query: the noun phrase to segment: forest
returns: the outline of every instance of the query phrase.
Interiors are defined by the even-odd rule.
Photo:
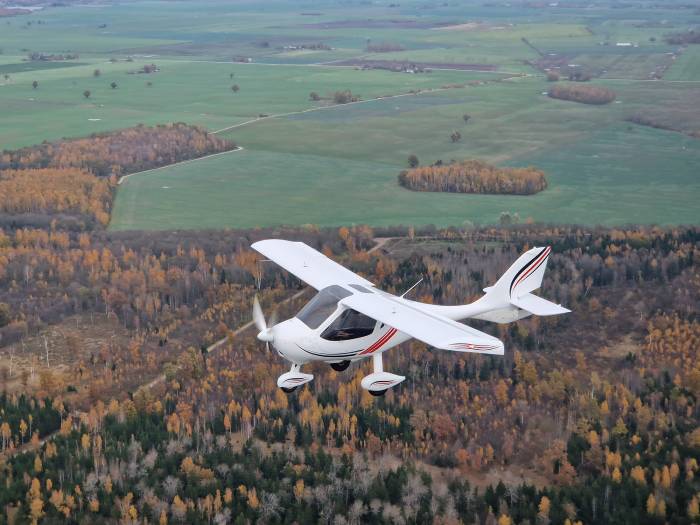
[[[11,151],[6,150],[0,153],[0,170],[38,168],[80,168],[100,177],[115,175],[119,176],[143,170],[150,169],[206,155],[236,149],[236,144],[210,134],[202,128],[182,123],[175,123],[150,127],[141,125],[131,128],[106,133],[96,134],[86,138],[66,139],[54,142],[45,142],[41,144]]]
[[[43,168],[39,169],[5,170],[0,171],[0,213],[10,215],[41,214],[54,215],[52,214],[83,216],[88,220],[96,221],[99,225],[104,226],[109,222],[113,190],[117,179],[98,178],[90,173],[74,168]]]
[[[399,184],[404,187],[416,191],[429,191],[461,193],[501,194],[528,195],[535,194],[547,188],[547,181],[543,172],[532,167],[522,168],[497,167],[478,160],[466,160],[445,165],[438,165],[417,167],[402,171],[398,177]]]
[[[607,88],[596,86],[581,84],[560,84],[549,87],[548,92],[548,96],[552,98],[577,102],[586,104],[599,105],[607,104],[615,100],[616,96],[615,92]]]
[[[91,355],[75,340],[75,361],[68,369],[42,367],[43,349],[34,365],[44,376],[18,382],[19,369],[0,374],[8,393],[2,400],[4,488],[0,490],[0,502],[9,521],[72,519],[78,522],[297,523],[693,523],[698,517],[697,459],[700,448],[696,399],[700,391],[700,368],[695,358],[700,335],[697,311],[700,289],[697,261],[700,232],[697,228],[586,229],[567,227],[523,226],[472,230],[351,229],[205,232],[172,234],[53,232],[54,238],[24,229],[6,233],[1,245],[3,298],[10,297],[14,336],[5,337],[2,358],[20,354],[23,342],[53,326],[67,328],[66,318],[106,315],[117,318],[127,337]],[[425,281],[413,292],[418,300],[452,304],[473,299],[527,247],[549,242],[553,250],[542,295],[568,306],[575,313],[560,319],[528,319],[513,325],[474,325],[502,337],[508,350],[504,359],[430,351],[414,341],[389,353],[387,366],[410,379],[378,401],[358,386],[369,365],[362,363],[341,374],[321,366],[310,368],[317,377],[309,387],[287,398],[273,382],[286,366],[249,335],[231,332],[248,320],[251,297],[258,288],[266,311],[298,289],[298,282],[273,266],[259,267],[248,243],[271,235],[300,239],[344,262],[389,292],[401,292],[422,277]],[[393,237],[394,246],[368,254],[373,237]],[[282,318],[302,305],[298,301],[279,307]],[[16,416],[28,402],[33,423]],[[226,341],[212,353],[202,350],[221,338]]]

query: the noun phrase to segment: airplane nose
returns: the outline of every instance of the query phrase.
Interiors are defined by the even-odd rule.
[[[257,339],[263,342],[270,343],[274,342],[274,337],[273,328],[271,327],[261,331],[257,334]]]

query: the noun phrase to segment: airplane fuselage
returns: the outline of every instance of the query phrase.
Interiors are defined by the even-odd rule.
[[[330,362],[353,361],[369,357],[377,353],[381,353],[410,339],[410,336],[382,323],[377,322],[372,332],[368,335],[352,339],[332,341],[320,337],[325,329],[332,323],[332,319],[315,330],[308,327],[299,319],[294,317],[275,326],[275,339],[273,346],[280,356],[292,362],[300,365],[313,361]]]

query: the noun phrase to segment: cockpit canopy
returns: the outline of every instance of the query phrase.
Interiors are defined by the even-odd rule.
[[[339,301],[351,295],[349,291],[337,285],[332,285],[321,290],[303,307],[296,317],[313,330],[318,329],[337,310]],[[368,336],[373,332],[377,321],[353,309],[346,309],[339,314],[321,334],[321,338],[332,341],[343,341]]]

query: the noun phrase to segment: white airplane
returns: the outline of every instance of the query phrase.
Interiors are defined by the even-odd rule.
[[[301,366],[312,361],[327,362],[335,371],[343,371],[354,361],[372,356],[374,371],[362,379],[361,386],[373,395],[379,396],[403,381],[405,377],[383,371],[382,353],[412,338],[417,339],[436,349],[496,355],[504,355],[504,346],[501,340],[455,321],[470,318],[500,323],[509,323],[532,315],[546,316],[568,313],[567,309],[530,293],[540,287],[551,247],[533,248],[524,253],[493,286],[484,289],[485,295],[471,304],[448,306],[420,303],[379,290],[371,282],[347,269],[304,243],[273,239],[255,242],[251,247],[317,290],[317,294],[293,318],[268,327],[256,296],[253,308],[253,318],[259,331],[257,339],[272,344],[280,356],[292,363],[290,371],[281,375],[276,383],[287,394],[313,379],[313,375],[300,372]]]

